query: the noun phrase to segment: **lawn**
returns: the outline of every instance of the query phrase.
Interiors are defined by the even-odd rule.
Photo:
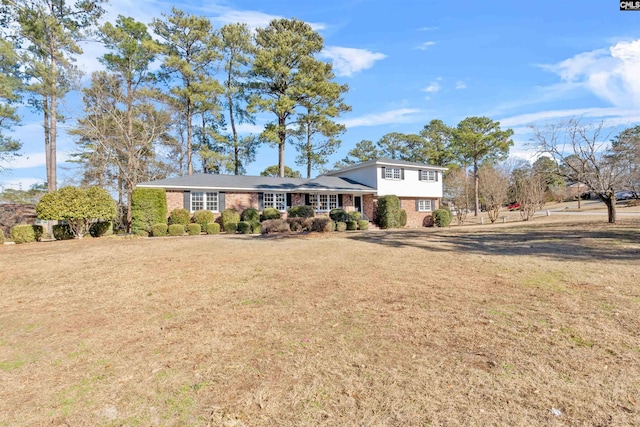
[[[0,246],[0,425],[213,426],[458,426],[629,426],[640,425],[640,228],[638,223],[605,224],[602,219],[552,219],[526,223],[458,228],[319,234],[300,236],[205,236],[141,239],[106,238]]]

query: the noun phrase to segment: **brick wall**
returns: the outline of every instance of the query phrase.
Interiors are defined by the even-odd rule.
[[[248,208],[253,208],[258,209],[258,193],[236,193],[226,192],[225,195],[225,209],[233,208],[240,212]]]
[[[184,208],[184,197],[182,191],[167,191],[166,196],[168,212],[169,214],[173,210],[179,208]]]
[[[353,211],[355,210],[354,201],[353,195],[349,194],[343,194],[342,197],[342,209],[343,209],[348,212]]]

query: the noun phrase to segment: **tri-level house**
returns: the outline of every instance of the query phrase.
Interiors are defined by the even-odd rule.
[[[228,207],[241,211],[250,207],[261,211],[268,207],[277,209],[285,215],[289,208],[300,205],[308,205],[313,207],[317,215],[326,213],[335,208],[341,208],[347,211],[359,211],[368,219],[373,219],[377,198],[386,195],[397,195],[408,215],[407,226],[415,227],[430,225],[432,218],[432,211],[438,208],[443,194],[442,175],[446,168],[386,158],[380,158],[332,171],[312,179],[251,176],[200,174],[140,183],[137,187],[148,188],[162,188],[166,190],[168,209],[184,208],[192,212],[205,209],[218,214]]]

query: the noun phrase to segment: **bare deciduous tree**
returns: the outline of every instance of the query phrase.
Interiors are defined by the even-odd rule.
[[[469,212],[473,205],[474,193],[473,183],[467,172],[464,168],[457,168],[447,173],[444,182],[446,199],[453,204],[456,220],[459,225],[463,225]]]
[[[479,168],[478,175],[480,185],[479,188],[479,197],[480,201],[485,207],[489,220],[493,223],[497,220],[500,210],[504,206],[507,201],[509,182],[509,178],[508,174],[504,169],[494,167],[490,165],[484,165]]]

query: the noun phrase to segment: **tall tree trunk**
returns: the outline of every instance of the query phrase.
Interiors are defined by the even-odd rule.
[[[479,182],[478,165],[477,160],[474,160],[474,195],[475,211],[474,216],[478,217],[479,213]]]
[[[187,175],[193,175],[192,154],[192,130],[191,126],[192,122],[191,101],[190,98],[187,102],[186,110],[187,118]]]
[[[307,145],[306,149],[307,153],[307,178],[310,179],[311,177],[312,163],[312,159],[311,132],[311,124],[307,122]]]
[[[47,172],[48,186],[50,192],[57,190],[57,158],[56,149],[57,127],[57,67],[56,69],[57,63],[55,56],[53,54],[53,46],[51,46],[51,78],[50,82],[54,86],[49,88],[51,97],[50,112],[49,116],[51,125],[50,128],[49,143],[50,165],[49,163],[50,170]]]
[[[45,162],[46,170],[47,188],[49,193],[55,191],[55,189],[52,185],[50,174],[51,166],[51,161],[50,138],[51,140],[50,131],[49,104],[48,96],[43,94],[44,135],[45,139]]]
[[[239,147],[238,134],[236,129],[233,104],[233,99],[231,91],[232,75],[231,71],[232,69],[232,64],[229,64],[228,69],[227,82],[226,80],[227,88],[227,99],[229,107],[229,119],[232,130],[234,153],[234,174],[239,175],[240,160],[239,159]]]
[[[285,153],[286,131],[285,125],[286,125],[284,117],[279,117],[278,121],[279,151],[278,163],[279,171],[279,177],[285,177],[285,159],[284,155]]]
[[[604,202],[607,207],[608,219],[608,223],[616,223],[616,205],[615,192],[611,192],[607,191],[604,195],[599,195],[600,199]]]

